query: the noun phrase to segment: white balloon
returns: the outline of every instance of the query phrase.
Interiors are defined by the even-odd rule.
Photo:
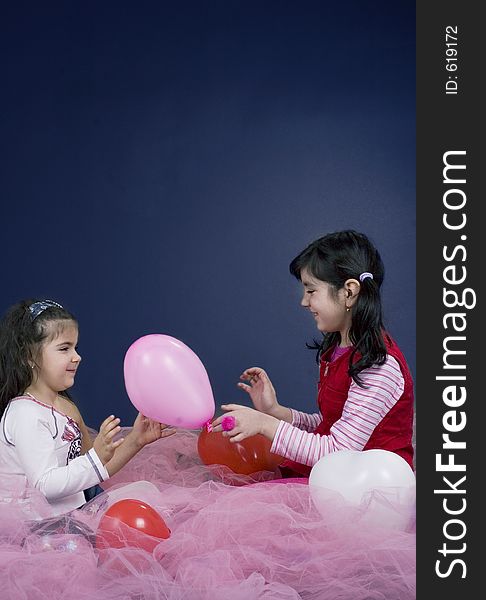
[[[385,450],[374,449],[364,451],[342,450],[324,456],[312,468],[309,479],[309,487],[312,500],[317,509],[324,515],[328,510],[329,490],[339,493],[347,503],[355,507],[360,507],[362,516],[366,521],[382,525],[402,528],[406,527],[413,515],[415,499],[415,475],[406,461],[395,453]]]

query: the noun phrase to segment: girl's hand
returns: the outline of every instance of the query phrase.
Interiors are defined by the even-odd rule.
[[[114,436],[120,431],[120,425],[119,427],[120,420],[113,415],[111,415],[101,423],[99,432],[93,443],[93,447],[104,466],[113,456],[117,447],[119,447],[125,439],[121,438],[119,440],[113,441]]]
[[[176,430],[145,416],[139,412],[133,424],[132,433],[137,444],[140,448],[157,440],[163,438],[168,437],[176,433]]]
[[[223,436],[229,437],[231,442],[239,442],[254,435],[261,434],[271,440],[274,438],[279,422],[276,418],[245,406],[235,404],[221,405],[221,408],[227,412],[219,417],[212,423],[213,431],[222,431],[222,422],[225,417],[230,416],[234,418],[235,424],[233,428],[229,431],[223,431]]]
[[[246,369],[241,375],[240,379],[248,383],[241,382],[237,384],[239,388],[247,392],[251,399],[254,406],[258,411],[277,417],[281,407],[277,401],[276,393],[272,383],[267,374],[262,368],[256,367]]]

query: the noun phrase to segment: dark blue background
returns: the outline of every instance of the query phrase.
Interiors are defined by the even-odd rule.
[[[313,353],[304,347],[316,333],[313,318],[299,307],[300,287],[288,272],[289,261],[313,239],[329,231],[353,227],[370,235],[380,249],[387,269],[384,291],[386,321],[415,370],[415,2],[244,1],[18,3],[1,9],[2,92],[1,107],[1,311],[22,297],[39,296],[58,300],[78,316],[83,364],[73,391],[88,424],[94,428],[113,411],[128,425],[136,414],[123,387],[123,358],[130,344],[146,333],[164,333],[182,340],[198,354],[208,371],[217,404],[247,400],[234,384],[244,367],[260,365],[269,371],[282,403],[313,411],[317,373]]]

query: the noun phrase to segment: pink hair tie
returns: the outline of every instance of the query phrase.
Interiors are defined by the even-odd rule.
[[[223,432],[224,431],[228,431],[232,430],[235,426],[236,422],[235,417],[231,416],[225,416],[222,420],[221,424]]]

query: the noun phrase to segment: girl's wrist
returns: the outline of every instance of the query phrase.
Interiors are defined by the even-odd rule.
[[[277,404],[272,410],[269,414],[276,419],[284,421],[291,423],[292,419],[291,409]]]
[[[279,423],[279,419],[271,415],[266,415],[266,418],[263,420],[260,433],[266,437],[273,442]]]
[[[132,446],[137,451],[143,448],[144,444],[139,440],[136,434],[132,431],[131,431],[126,436],[124,444]]]

